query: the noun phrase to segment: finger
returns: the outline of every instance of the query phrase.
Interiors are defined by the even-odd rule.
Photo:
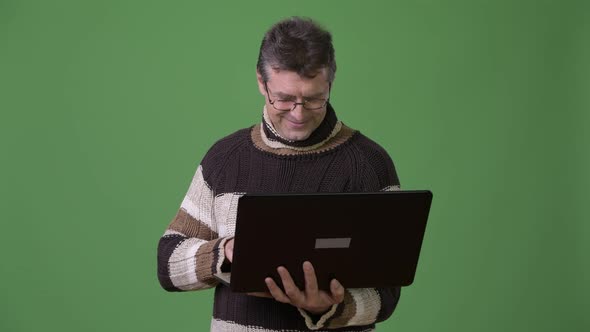
[[[282,283],[284,287],[284,292],[290,299],[292,304],[296,305],[300,305],[304,303],[305,297],[301,291],[295,284],[287,269],[281,266],[276,269],[281,277]]]
[[[291,303],[290,299],[289,299],[277,285],[271,277],[265,279],[265,282],[268,288],[270,293],[274,299],[280,302],[285,303]]]
[[[307,261],[303,263],[303,267],[305,282],[306,295],[309,295],[314,296],[318,291],[318,286],[315,271],[312,264],[308,261]]]
[[[224,246],[225,256],[228,260],[229,262],[233,262],[233,237],[232,239],[226,242]]]
[[[336,279],[332,279],[330,284],[331,296],[334,303],[340,303],[343,301],[344,297],[344,292],[345,292],[344,288]]]

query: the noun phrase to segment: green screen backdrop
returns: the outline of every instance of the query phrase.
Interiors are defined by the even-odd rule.
[[[208,331],[212,308],[212,290],[170,294],[161,289],[156,278],[156,247],[160,236],[175,214],[204,153],[219,138],[260,121],[263,103],[255,82],[255,66],[262,35],[274,22],[292,15],[312,16],[333,33],[338,69],[331,100],[341,120],[379,142],[392,156],[404,189],[431,189],[434,199],[415,282],[404,290],[394,316],[377,327],[382,331],[589,331],[590,228],[589,223],[590,2],[586,1],[244,1],[32,1],[0,0],[0,140],[1,144],[0,331]]]

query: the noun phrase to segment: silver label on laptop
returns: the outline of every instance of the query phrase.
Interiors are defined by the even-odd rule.
[[[341,248],[349,248],[351,240],[351,238],[316,238],[315,245],[315,249]]]

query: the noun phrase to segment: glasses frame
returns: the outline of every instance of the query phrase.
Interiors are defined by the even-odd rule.
[[[301,105],[304,109],[309,110],[317,110],[322,108],[326,106],[330,100],[331,87],[331,83],[329,83],[329,87],[328,98],[324,100],[324,102],[322,106],[314,108],[310,108],[306,107],[306,99],[302,102],[298,102],[294,101],[293,103],[293,107],[290,109],[280,109],[275,106],[274,103],[280,99],[275,99],[273,102],[270,98],[270,94],[269,91],[266,80],[264,84],[267,95],[268,100],[269,102],[273,107],[274,108],[279,111],[292,111],[298,106],[296,105]]]

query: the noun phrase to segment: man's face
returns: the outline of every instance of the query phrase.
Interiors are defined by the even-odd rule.
[[[327,79],[327,70],[323,69],[313,78],[307,78],[299,76],[296,72],[268,69],[269,75],[269,79],[266,84],[268,88],[268,96],[261,74],[257,73],[259,89],[261,93],[265,98],[267,113],[274,127],[282,137],[289,140],[298,141],[307,139],[311,134],[322,122],[326,114],[327,105],[315,110],[304,109],[302,105],[298,105],[292,110],[283,111],[275,109],[269,102],[269,96],[271,101],[280,100],[291,100],[297,102],[302,102],[306,100],[319,99],[328,99],[330,86]]]

